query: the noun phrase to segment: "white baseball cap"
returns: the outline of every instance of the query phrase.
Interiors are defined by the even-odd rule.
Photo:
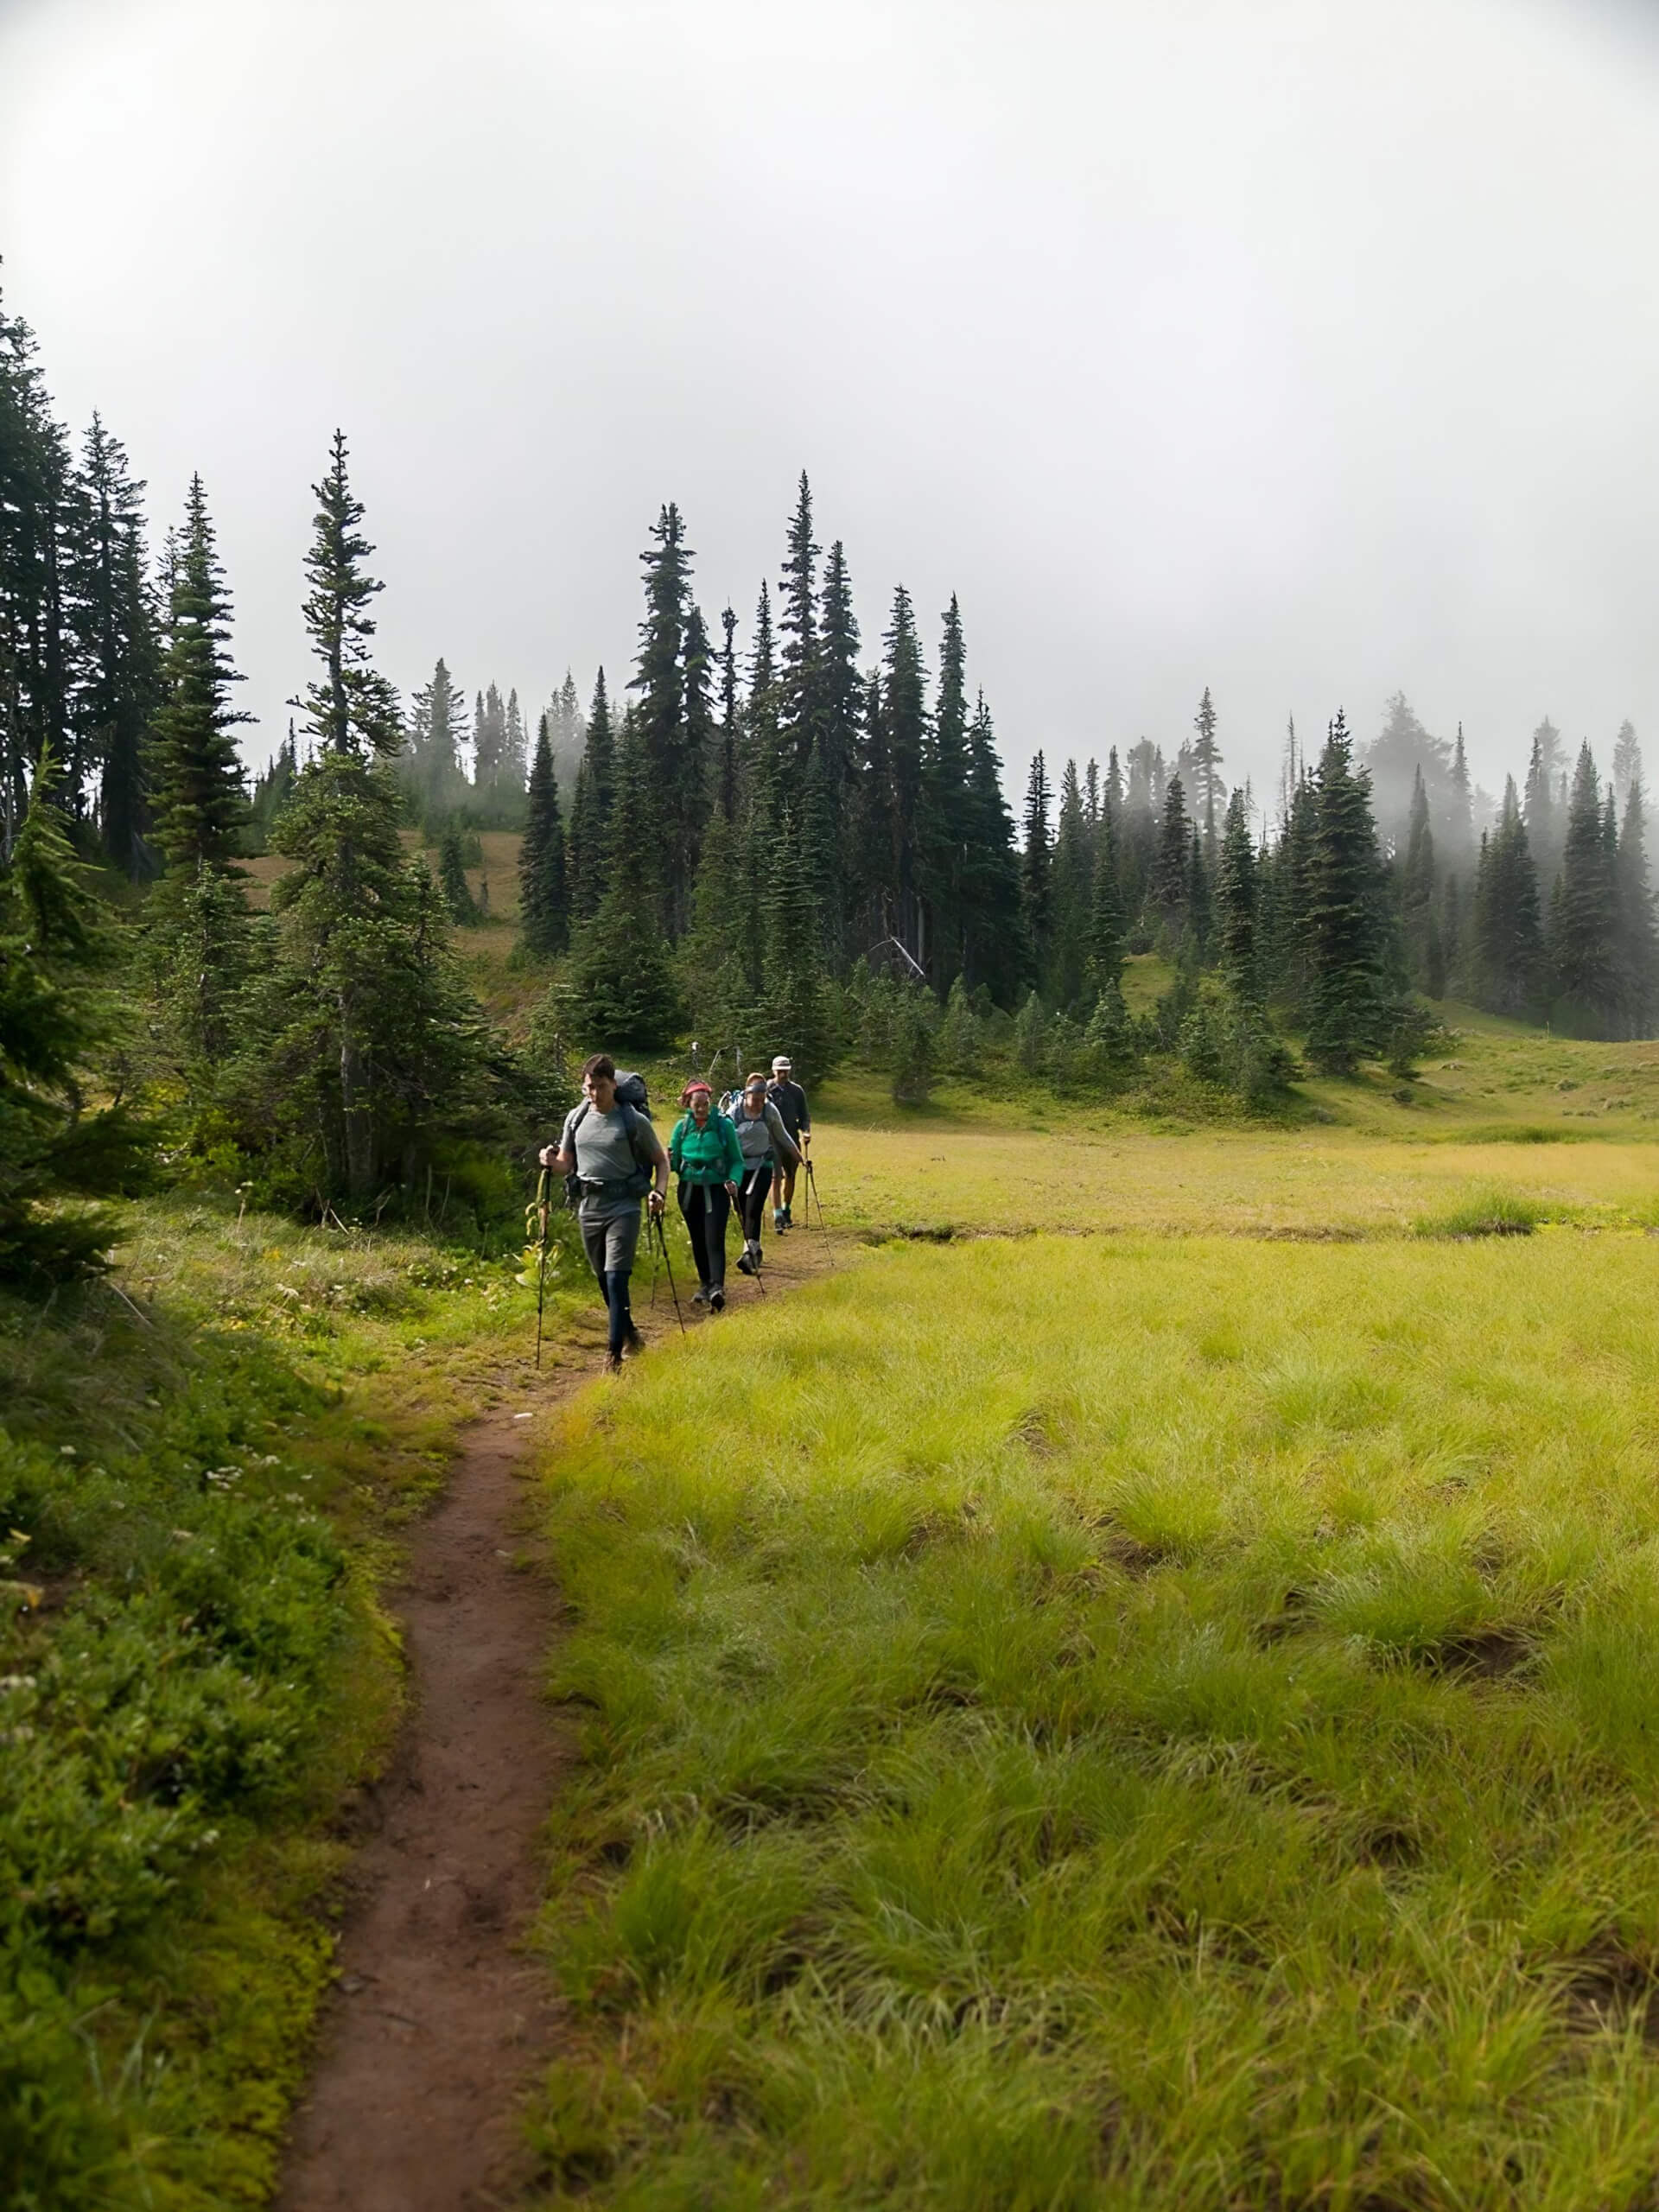
[[[773,1071],[788,1070],[792,1067],[792,1063],[787,1055],[774,1056],[772,1065]]]

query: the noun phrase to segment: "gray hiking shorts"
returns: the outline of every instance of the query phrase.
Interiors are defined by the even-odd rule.
[[[607,1272],[627,1274],[632,1272],[640,1233],[641,1216],[639,1206],[637,1202],[626,1211],[593,1218],[584,1210],[579,1213],[579,1224],[586,1253],[597,1277]]]

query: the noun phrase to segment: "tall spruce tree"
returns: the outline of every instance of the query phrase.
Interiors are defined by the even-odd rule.
[[[1052,917],[1046,992],[1052,1003],[1065,1011],[1075,1010],[1085,999],[1093,893],[1091,843],[1076,759],[1069,759],[1064,770],[1052,868]]]
[[[954,593],[944,617],[938,703],[925,738],[918,826],[920,890],[928,908],[934,987],[943,996],[963,966],[965,913],[963,880],[973,830],[965,673],[965,647],[958,602]]]
[[[149,823],[144,771],[147,730],[158,702],[159,647],[156,612],[145,569],[142,484],[131,479],[124,450],[94,415],[70,492],[64,594],[71,663],[69,799],[79,817],[83,814],[95,774],[100,780],[99,810],[105,849],[114,866],[132,877],[154,873],[145,839]]]
[[[1191,884],[1190,851],[1192,826],[1186,813],[1183,782],[1178,773],[1169,776],[1164,795],[1161,822],[1148,902],[1154,925],[1163,931],[1173,946],[1178,944],[1186,925]]]
[[[466,795],[465,778],[461,765],[461,748],[467,736],[465,694],[453,682],[443,658],[437,658],[429,683],[412,695],[408,752],[402,760],[402,770],[423,818],[430,821],[460,804]]]
[[[1580,748],[1568,806],[1558,895],[1551,900],[1548,947],[1558,998],[1555,1019],[1582,1033],[1602,1033],[1614,1016],[1618,996],[1614,869],[1607,848],[1599,779],[1587,742]]]
[[[1251,837],[1244,791],[1235,788],[1228,802],[1217,872],[1217,938],[1220,964],[1224,979],[1238,998],[1256,1005],[1261,997],[1256,938],[1257,890],[1255,855]]]
[[[1407,846],[1400,875],[1400,907],[1411,977],[1419,988],[1427,988],[1430,936],[1440,942],[1433,906],[1436,885],[1435,856],[1427,790],[1420,766],[1415,772],[1408,817]]]
[[[1645,853],[1644,798],[1638,754],[1633,767],[1626,761],[1628,781],[1615,866],[1617,981],[1623,1034],[1634,1039],[1649,1035],[1659,1004],[1659,933],[1656,930]]]
[[[739,813],[741,753],[735,639],[737,616],[729,603],[721,612],[722,641],[720,661],[720,693],[721,712],[719,763],[715,801],[715,808],[728,825],[735,823]]]
[[[302,611],[320,673],[303,693],[307,731],[321,748],[301,772],[275,842],[294,864],[272,890],[280,934],[270,988],[268,1118],[312,1146],[311,1186],[362,1203],[386,1173],[412,1167],[423,1143],[466,1109],[478,1078],[474,1020],[449,969],[441,894],[423,861],[405,860],[397,832],[402,804],[391,762],[401,740],[396,691],[372,664],[372,604],[382,586],[366,569],[372,549],[359,528],[365,511],[350,489],[346,441],[337,431],[318,499]]]
[[[963,976],[970,989],[987,988],[997,1004],[1011,1009],[1033,964],[1022,914],[1020,862],[1014,849],[1014,823],[1004,795],[992,719],[982,690],[969,727],[969,831],[963,880]]]
[[[781,645],[779,707],[779,729],[789,770],[798,783],[804,779],[819,721],[819,664],[817,592],[817,563],[820,549],[813,541],[812,500],[807,475],[804,470],[799,479],[797,504],[788,528],[786,555],[780,580],[778,625]]]
[[[1225,802],[1225,792],[1218,770],[1222,757],[1216,736],[1217,720],[1209,686],[1205,686],[1194,721],[1196,736],[1192,751],[1194,817],[1202,833],[1206,862],[1213,867],[1217,842],[1218,815]]]
[[[1496,828],[1482,836],[1474,886],[1471,979],[1476,1001],[1489,1011],[1513,1015],[1535,1014],[1543,995],[1545,959],[1538,882],[1520,800],[1513,777],[1508,778]]]
[[[616,761],[614,796],[609,821],[606,889],[596,912],[577,931],[563,1006],[564,1015],[580,1040],[610,1048],[659,1049],[673,1038],[682,1012],[669,946],[659,919],[660,887],[652,834],[651,766],[643,719],[632,706],[625,715]]]
[[[1317,808],[1309,926],[1313,956],[1306,1049],[1315,1064],[1329,1072],[1345,1072],[1381,1046],[1386,947],[1377,893],[1380,863],[1367,776],[1353,766],[1351,741],[1340,709],[1330,728],[1316,776]]]
[[[569,919],[565,848],[549,715],[543,712],[538,725],[537,746],[528,785],[526,823],[518,857],[520,931],[525,950],[536,959],[550,959],[563,950],[568,941]]]
[[[1051,951],[1053,916],[1052,849],[1049,819],[1052,802],[1044,753],[1040,749],[1033,755],[1028,776],[1023,823],[1023,842],[1020,871],[1026,931],[1039,972],[1045,972]]]
[[[884,633],[881,703],[892,798],[893,871],[890,885],[896,934],[914,962],[925,969],[928,953],[918,877],[918,826],[924,762],[929,738],[925,670],[910,595],[902,584],[895,588],[887,631]]]
[[[193,475],[172,582],[160,705],[150,731],[149,760],[153,833],[170,867],[192,875],[200,868],[226,869],[238,849],[249,816],[245,783],[235,731],[253,718],[231,706],[232,687],[242,680],[229,652],[231,607],[200,475]]]
[[[568,857],[569,906],[573,921],[585,920],[596,913],[607,885],[610,823],[616,775],[615,751],[604,669],[597,672],[582,762],[577,775],[572,808]]]
[[[685,926],[698,842],[707,807],[708,739],[713,719],[707,708],[708,640],[699,615],[693,635],[701,704],[696,714],[688,714],[687,631],[692,613],[690,576],[693,555],[685,542],[684,524],[676,504],[664,505],[650,532],[653,543],[642,554],[646,604],[631,689],[638,695],[637,715],[646,776],[639,795],[641,836],[661,843],[652,870],[658,880],[662,923],[671,938]]]

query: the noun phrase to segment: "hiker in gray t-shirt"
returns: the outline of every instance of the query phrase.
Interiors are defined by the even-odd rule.
[[[631,1318],[629,1281],[640,1230],[640,1198],[645,1195],[652,1215],[662,1214],[669,1173],[668,1157],[645,1115],[616,1096],[616,1065],[607,1054],[590,1057],[582,1071],[584,1102],[566,1117],[558,1146],[543,1148],[540,1163],[563,1176],[576,1175],[581,1185],[578,1219],[584,1247],[605,1299],[609,1319],[607,1365],[619,1369],[625,1347],[637,1354],[645,1345]]]

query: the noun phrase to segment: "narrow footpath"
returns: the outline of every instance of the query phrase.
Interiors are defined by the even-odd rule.
[[[601,1363],[603,1319],[596,1309],[538,1376],[503,1376],[503,1402],[467,1429],[442,1501],[412,1533],[405,1580],[388,1595],[404,1626],[410,1677],[410,1712],[390,1769],[368,1796],[368,1839],[354,1866],[335,1990],[324,2013],[312,2083],[293,2120],[278,2212],[493,2212],[519,2203],[531,2181],[518,2124],[526,2090],[556,2039],[555,1993],[523,1945],[544,1889],[539,1838],[570,1750],[557,1714],[541,1694],[557,1601],[551,1572],[512,1562],[536,1556],[526,1419],[592,1379]],[[827,1237],[798,1236],[770,1247],[766,1281],[772,1296],[830,1263]],[[651,1346],[677,1329],[665,1281],[651,1303],[649,1270],[635,1274],[636,1319]],[[760,1300],[751,1285],[732,1275],[726,1329]]]

